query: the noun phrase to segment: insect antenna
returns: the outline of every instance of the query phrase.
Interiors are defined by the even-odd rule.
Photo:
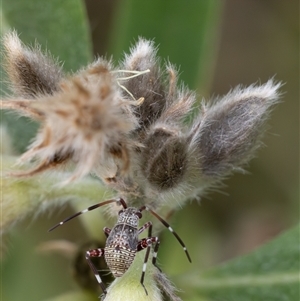
[[[140,212],[144,210],[146,210],[148,211],[160,221],[176,238],[183,248],[184,252],[185,252],[187,257],[190,263],[191,261],[192,263],[191,258],[185,245],[181,238],[179,236],[166,221],[155,212],[149,208],[145,206],[142,206],[139,210]]]
[[[48,232],[49,232],[60,226],[61,226],[72,219],[76,217],[89,211],[91,211],[100,207],[114,202],[118,202],[122,205],[125,210],[127,206],[124,200],[122,199],[111,199],[91,206],[79,212],[78,212],[71,216],[65,219],[59,223],[49,229]]]

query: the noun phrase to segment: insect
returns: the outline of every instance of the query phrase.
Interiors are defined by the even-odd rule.
[[[86,260],[84,254],[88,250],[95,248],[104,247],[105,242],[98,240],[90,239],[81,244],[81,242],[76,251],[75,255],[72,256],[72,260],[71,264],[72,270],[71,272],[73,277],[79,286],[85,290],[94,291],[92,292],[97,292],[99,285],[97,281],[94,281],[95,277]],[[103,282],[106,283],[112,283],[114,276],[110,273],[106,273],[107,267],[104,261],[98,259],[94,264],[100,275]]]
[[[112,229],[104,227],[104,232],[107,238],[105,248],[99,248],[90,250],[86,252],[86,259],[96,278],[104,294],[107,293],[106,287],[101,278],[96,268],[90,258],[93,257],[104,257],[106,262],[114,277],[121,277],[130,267],[135,257],[136,253],[146,248],[147,248],[144,260],[140,282],[145,291],[146,295],[148,295],[144,282],[146,269],[152,244],[155,244],[152,260],[152,264],[160,270],[160,269],[156,264],[157,253],[160,245],[160,241],[158,237],[152,236],[152,222],[150,221],[146,222],[143,226],[139,228],[139,221],[142,217],[142,211],[147,210],[160,221],[176,238],[183,248],[189,261],[192,261],[185,245],[176,232],[172,229],[170,225],[155,212],[146,206],[145,205],[140,208],[128,207],[125,201],[121,198],[118,199],[112,199],[91,206],[67,218],[49,229],[49,232],[78,216],[92,210],[111,203],[117,203],[123,207],[118,214],[118,219],[116,224]],[[148,228],[148,237],[139,240],[137,236],[144,231]]]

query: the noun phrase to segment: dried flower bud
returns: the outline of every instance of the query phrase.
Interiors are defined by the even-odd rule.
[[[3,42],[4,42],[6,65],[5,67],[11,82],[11,88],[15,95],[27,98],[35,98],[40,95],[53,93],[59,89],[59,84],[61,77],[61,67],[52,59],[50,55],[41,53],[39,45],[37,45],[33,48],[25,47],[19,39],[16,32],[11,32],[4,36]]]
[[[159,191],[172,188],[180,183],[183,176],[186,172],[188,157],[186,140],[184,137],[180,137],[180,132],[164,127],[160,127],[155,129],[152,133],[149,133],[144,143],[145,147],[141,163],[143,173],[149,184],[159,189]]]
[[[237,170],[252,158],[256,149],[260,146],[260,139],[264,132],[264,128],[265,122],[273,105],[278,102],[279,95],[278,91],[280,84],[274,84],[273,80],[269,80],[266,84],[259,86],[252,85],[246,88],[238,87],[222,98],[216,100],[209,105],[203,105],[201,114],[194,124],[190,134],[194,146],[198,151],[200,166],[204,176],[215,177],[221,177],[225,176],[232,171]]]
[[[165,105],[165,91],[161,76],[162,76],[156,55],[157,51],[154,47],[154,43],[141,38],[133,48],[131,48],[131,53],[125,56],[125,58],[120,68],[127,70],[134,70],[141,71],[149,69],[151,71],[140,76],[131,79],[124,83],[124,85],[134,96],[136,98],[144,97],[144,103],[140,106],[136,108],[135,113],[138,117],[141,130],[147,127],[155,121],[160,115]]]
[[[195,94],[187,89],[179,89],[176,87],[177,79],[177,71],[169,64],[167,68],[169,75],[169,86],[166,85],[165,100],[165,105],[159,117],[145,134],[143,142],[144,147],[140,161],[140,166],[143,176],[151,188],[146,188],[147,192],[144,194],[148,197],[155,194],[159,199],[161,195],[165,199],[164,192],[171,191],[173,193],[172,189],[177,189],[185,182],[185,178],[192,169],[191,162],[188,151],[189,147],[187,141],[187,128],[184,122],[184,118],[191,112],[192,108],[196,101]]]
[[[105,161],[111,155],[121,158],[122,164],[119,169],[127,167],[129,159],[128,151],[129,145],[129,139],[124,136],[135,128],[136,122],[120,92],[115,75],[111,73],[111,67],[109,63],[105,61],[99,60],[88,68],[61,84],[61,91],[56,93],[52,96],[45,97],[43,101],[35,102],[31,106],[36,109],[45,116],[43,125],[29,151],[22,156],[21,160],[26,160],[38,157],[41,163],[37,168],[46,167],[60,161],[71,159],[75,162],[77,166],[73,178],[81,177],[89,172],[95,167]]]

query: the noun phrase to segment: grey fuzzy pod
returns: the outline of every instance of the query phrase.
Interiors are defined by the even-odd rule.
[[[260,85],[252,85],[245,88],[238,86],[226,95],[213,101],[207,105],[202,105],[201,114],[194,123],[190,135],[192,143],[197,150],[200,162],[200,168],[205,176],[218,177],[225,176],[232,171],[237,170],[251,159],[261,144],[261,138],[265,131],[265,124],[273,105],[277,103],[280,95],[278,91],[281,85],[280,83],[275,83],[270,79],[266,84]]]
[[[3,40],[5,59],[5,67],[10,80],[10,87],[16,97],[17,96],[28,98],[36,98],[37,96],[51,94],[59,90],[59,83],[62,77],[62,73],[61,66],[52,58],[50,54],[42,53],[39,46],[31,47],[27,47],[20,41],[16,32],[12,32],[4,36]]]

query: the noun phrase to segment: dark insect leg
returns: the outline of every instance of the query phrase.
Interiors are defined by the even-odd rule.
[[[163,271],[156,265],[156,261],[159,247],[160,246],[160,242],[157,238],[156,244],[154,248],[152,260],[152,264],[161,272]]]
[[[147,210],[148,211],[158,219],[164,226],[168,228],[168,229],[176,238],[183,248],[189,261],[191,262],[191,258],[184,243],[177,233],[176,233],[168,223],[155,212],[146,206],[142,206],[139,210],[141,213],[143,210]]]
[[[127,206],[124,200],[120,198],[118,199],[113,199],[102,202],[91,206],[67,218],[54,226],[48,230],[49,232],[62,225],[74,218],[89,211],[91,211],[100,207],[111,203],[116,202],[122,205],[125,210],[127,207]]]
[[[140,234],[148,228],[148,237],[151,237],[152,236],[151,232],[152,234],[152,222],[150,221],[146,223],[138,230],[138,235]]]
[[[97,269],[96,268],[90,259],[90,257],[100,257],[104,256],[104,249],[98,248],[100,249],[95,249],[87,251],[86,254],[86,259],[96,278],[104,294],[107,294],[106,287],[102,281]]]
[[[122,198],[118,198],[117,200],[116,198],[116,203],[117,201],[118,205],[122,205],[122,206],[125,210],[127,208],[127,204],[126,203]]]
[[[140,240],[137,247],[137,252],[138,252],[146,248],[147,248],[144,260],[140,282],[143,287],[145,291],[146,295],[148,295],[148,293],[145,286],[144,285],[145,271],[146,273],[147,264],[149,257],[150,252],[152,243],[156,243],[155,247],[154,252],[152,263],[157,267],[155,263],[156,263],[156,258],[159,244],[160,244],[158,237],[148,237],[150,238],[145,238]],[[150,229],[152,227],[152,223],[151,225]],[[148,223],[144,224],[147,225]]]
[[[148,228],[148,237],[152,239],[153,239],[152,234],[152,222],[150,221],[146,223],[139,229],[138,234],[142,233],[142,232]],[[153,265],[156,266],[161,272],[161,270],[156,264],[156,260],[158,251],[160,244],[160,242],[157,238],[156,244],[154,248],[154,251],[152,261]],[[143,241],[142,239],[141,242]],[[137,247],[139,248],[139,246]],[[142,247],[141,249],[143,249]],[[139,251],[139,249],[137,250]]]

